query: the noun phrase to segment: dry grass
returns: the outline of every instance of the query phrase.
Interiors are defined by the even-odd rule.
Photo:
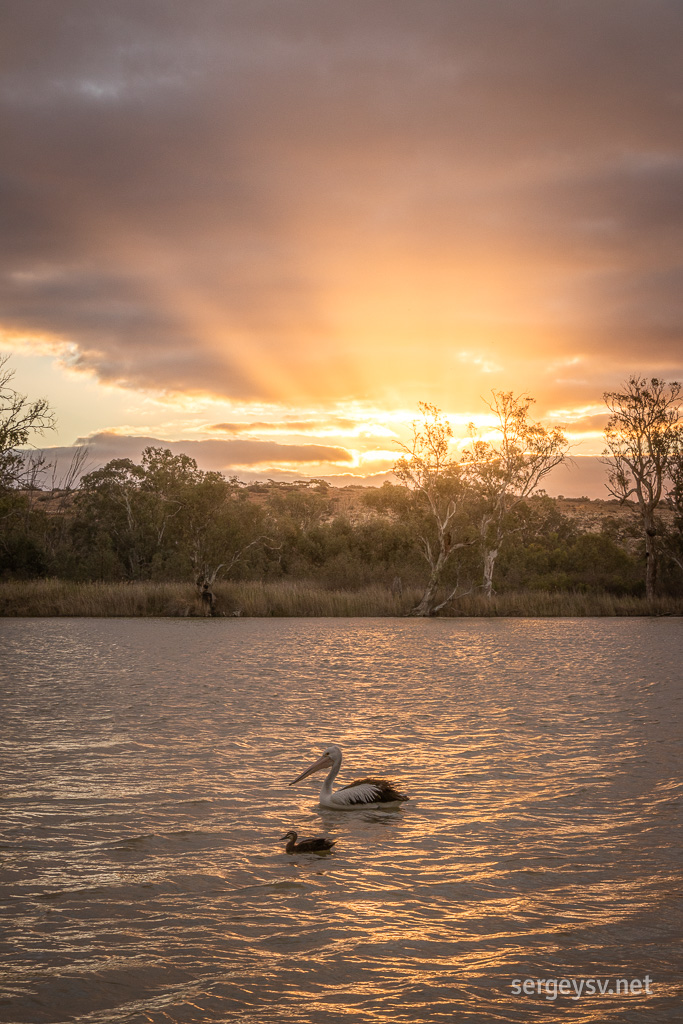
[[[38,616],[130,617],[141,616],[172,616],[201,613],[200,602],[190,586],[173,583],[136,584],[116,583],[78,583],[60,580],[37,580],[0,583],[0,616]]]
[[[78,583],[56,580],[8,582],[0,584],[0,616],[168,617],[201,616],[204,610],[193,585],[180,583]],[[420,598],[420,591],[406,591],[400,598],[379,585],[351,592],[325,590],[307,582],[249,583],[219,583],[215,589],[217,614],[221,616],[356,617],[407,615]],[[601,594],[526,592],[495,595],[489,602],[482,594],[472,594],[452,603],[445,613],[452,616],[572,617],[593,616],[683,615],[683,599],[660,598],[650,603],[642,599]]]

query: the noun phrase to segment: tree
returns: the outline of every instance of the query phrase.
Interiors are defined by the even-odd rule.
[[[46,553],[40,539],[35,536],[35,526],[45,527],[46,517],[37,513],[35,508],[41,480],[48,467],[41,451],[28,451],[33,436],[54,427],[54,416],[46,399],[32,401],[12,387],[14,372],[8,365],[9,356],[0,356],[0,521],[2,528],[0,535],[0,575],[43,575],[47,570]]]
[[[143,470],[129,459],[116,459],[83,477],[76,497],[74,530],[83,550],[97,550],[103,567],[105,554],[111,552],[126,577],[134,580],[146,577],[153,555],[153,544],[149,539],[140,493],[140,484],[144,476]]]
[[[535,400],[527,395],[514,396],[513,392],[500,392],[492,390],[492,402],[486,403],[497,418],[496,432],[501,436],[497,443],[475,439],[463,456],[463,465],[468,476],[481,495],[483,506],[480,522],[480,534],[483,556],[483,590],[488,597],[492,597],[494,570],[501,546],[512,526],[512,513],[519,504],[539,490],[540,483],[550,471],[565,460],[569,446],[561,428],[548,428],[529,419],[529,410]]]
[[[605,461],[609,467],[608,491],[623,504],[631,498],[644,536],[646,565],[646,595],[649,600],[656,595],[659,550],[657,540],[660,527],[656,514],[663,496],[664,487],[673,470],[675,457],[681,443],[681,385],[677,382],[668,383],[654,377],[649,380],[631,375],[621,392],[606,392],[603,397],[611,414],[605,429]]]
[[[127,459],[112,460],[104,467],[84,476],[76,499],[78,527],[84,536],[112,553],[123,572],[129,579],[193,577],[213,584],[220,574],[227,575],[262,538],[260,534],[263,512],[247,500],[238,482],[226,480],[220,473],[200,471],[194,459],[184,454],[174,455],[170,450],[149,447],[144,450],[140,466]]]
[[[35,459],[28,458],[22,449],[30,443],[31,436],[35,433],[41,434],[46,430],[54,428],[54,415],[47,400],[43,398],[30,402],[26,396],[18,392],[11,386],[15,373],[8,366],[9,356],[1,356],[0,361],[0,488],[15,488],[24,486],[30,479],[35,479],[37,464]],[[43,461],[39,457],[39,465],[43,467]]]
[[[306,533],[329,517],[331,510],[331,504],[328,495],[317,482],[312,487],[306,482],[289,483],[270,481],[271,486],[267,501],[267,505],[277,519],[290,525],[291,529],[301,533]]]
[[[182,532],[179,542],[183,551],[188,553],[196,580],[214,584],[217,578],[230,576],[240,563],[244,564],[250,551],[268,546],[269,540],[263,531],[265,517],[262,508],[250,501],[243,485],[235,479],[227,480],[218,472],[205,472],[201,479],[186,495],[186,502],[178,525]]]
[[[667,553],[678,568],[683,571],[683,431],[679,430],[669,469],[669,476],[670,484],[666,496],[669,504],[673,511],[673,521],[666,535]]]
[[[423,423],[413,422],[411,444],[399,443],[405,453],[394,465],[393,472],[401,482],[414,496],[418,510],[427,513],[418,536],[422,552],[429,566],[430,574],[423,597],[411,613],[416,616],[429,616],[443,608],[455,595],[457,587],[437,605],[437,597],[447,565],[457,551],[474,544],[467,515],[469,493],[458,464],[449,454],[453,428],[434,404],[418,403]]]

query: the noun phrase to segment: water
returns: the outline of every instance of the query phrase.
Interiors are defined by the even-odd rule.
[[[1,621],[5,701],[1,745],[8,767],[1,795],[5,983],[0,1020],[16,1022],[225,1022],[342,1024],[397,1022],[680,1021],[680,778],[682,627],[680,620],[51,620]],[[318,776],[287,786],[329,741],[344,748],[343,781],[363,774],[386,775],[412,795],[399,809],[334,812],[317,808]],[[552,987],[514,995],[514,981],[583,978],[645,980],[651,993],[552,997]],[[290,828],[337,839],[333,854],[287,856],[278,837]]]

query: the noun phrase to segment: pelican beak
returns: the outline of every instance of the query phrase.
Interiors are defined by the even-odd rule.
[[[332,759],[327,754],[323,754],[317,761],[308,768],[298,777],[288,785],[293,785],[301,781],[305,778],[314,773],[327,767],[331,767],[333,763]]]

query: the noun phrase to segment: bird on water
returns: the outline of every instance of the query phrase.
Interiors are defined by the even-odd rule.
[[[289,785],[294,785],[309,776],[325,768],[331,768],[322,785],[320,792],[320,806],[332,809],[349,809],[382,805],[406,801],[409,797],[395,789],[393,784],[384,779],[370,778],[359,779],[333,792],[332,785],[340,769],[342,760],[342,751],[337,745],[330,745],[323,751],[322,756]]]
[[[297,832],[291,830],[281,837],[281,841],[286,839],[288,841],[285,849],[287,853],[323,852],[329,850],[335,845],[335,841],[322,837],[301,840],[297,843]]]

